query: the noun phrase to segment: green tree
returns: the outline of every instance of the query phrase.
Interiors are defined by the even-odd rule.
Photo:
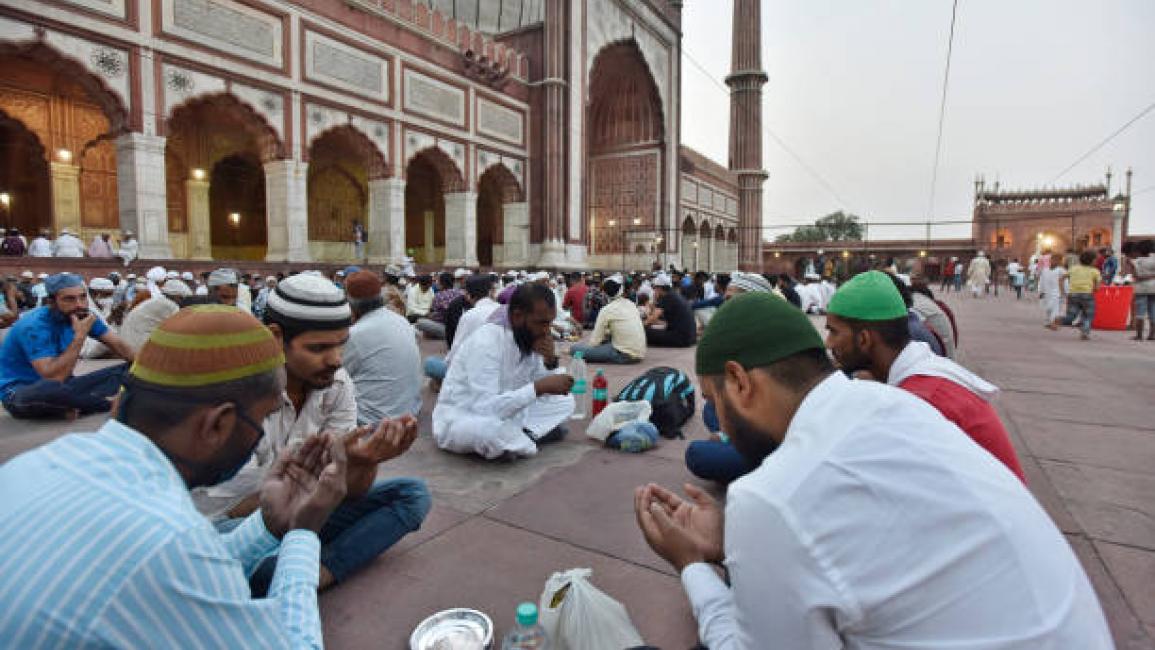
[[[793,233],[782,235],[777,238],[777,242],[819,242],[860,241],[863,237],[863,226],[858,216],[853,214],[847,214],[840,210],[819,219],[812,225],[797,227]]]

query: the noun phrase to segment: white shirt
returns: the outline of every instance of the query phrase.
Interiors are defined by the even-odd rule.
[[[493,312],[501,305],[487,296],[476,302],[473,307],[462,314],[455,333],[453,344],[445,360],[447,364],[451,362],[456,350],[460,349],[463,345],[465,340],[488,321]]]
[[[457,352],[445,378],[432,415],[433,435],[439,447],[458,453],[477,453],[487,458],[496,458],[507,452],[524,456],[536,455],[537,445],[523,430],[528,429],[539,438],[569,417],[574,407],[571,397],[537,396],[534,384],[536,380],[551,374],[544,366],[542,357],[535,352],[523,356],[514,339],[511,330],[501,324],[487,323],[469,336]]]
[[[244,283],[239,283],[237,289],[237,301],[236,306],[240,309],[251,312],[252,306],[252,293],[250,287]]]
[[[358,424],[375,424],[384,418],[396,418],[406,414],[419,415],[422,405],[421,395],[422,377],[421,358],[413,328],[406,318],[383,306],[363,316],[351,327],[349,337],[343,352],[343,364],[355,387]]]
[[[816,284],[797,284],[794,288],[800,299],[800,307],[803,313],[810,313],[810,309],[817,309],[821,308],[820,288]]]
[[[138,353],[153,331],[166,319],[179,311],[180,307],[176,303],[157,292],[150,298],[142,302],[126,314],[118,335],[134,350]]]
[[[76,258],[85,256],[85,248],[82,241],[78,238],[70,234],[62,234],[52,244],[53,255],[56,257],[71,257]]]
[[[414,283],[406,290],[407,315],[427,316],[431,309],[435,293],[431,287],[427,290],[422,290],[419,283]]]
[[[356,407],[353,382],[344,369],[339,369],[335,374],[333,384],[323,389],[309,391],[298,413],[287,393],[282,392],[280,407],[269,414],[262,423],[265,434],[261,439],[253,457],[235,477],[221,484],[206,488],[197,488],[191,492],[197,510],[211,518],[219,517],[249,495],[258,492],[265,473],[281,451],[313,434],[324,432],[342,435],[356,427]]]
[[[1047,268],[1040,274],[1039,290],[1041,295],[1049,297],[1058,297],[1061,293],[1060,288],[1060,284],[1067,272],[1061,267]]]
[[[34,238],[28,248],[28,255],[34,257],[52,257],[52,243],[46,238],[41,236]]]
[[[135,239],[121,241],[121,243],[117,255],[124,259],[126,262],[130,262],[138,257],[139,249],[139,241]]]
[[[891,650],[899,648],[1009,649],[1072,648],[1091,650],[1114,647],[1097,597],[1071,548],[1040,505],[1015,476],[927,403],[905,391],[874,382],[852,381],[837,372],[813,389],[794,416],[782,445],[756,469],[730,486],[725,511],[725,555],[732,587],[728,588],[709,565],[698,563],[686,567],[681,576],[698,621],[701,640],[713,650],[740,648],[826,649],[843,648]]]

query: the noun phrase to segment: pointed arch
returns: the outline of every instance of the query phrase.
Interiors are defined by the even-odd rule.
[[[454,160],[437,146],[431,146],[416,152],[406,162],[407,176],[408,170],[414,161],[419,159],[435,168],[440,176],[442,192],[446,193],[461,192],[467,189],[463,173]]]
[[[483,169],[479,170],[477,190],[480,194],[483,180],[492,176],[492,181],[499,185],[501,190],[502,203],[521,202],[526,200],[524,190],[518,180],[505,164],[499,161],[491,164]]]
[[[179,123],[184,116],[206,112],[214,116],[214,121],[227,120],[236,123],[256,143],[261,163],[286,157],[285,148],[278,134],[261,113],[243,100],[228,92],[221,92],[192,97],[172,106],[162,124],[162,135],[169,135],[173,129],[174,123]]]
[[[17,58],[42,65],[79,85],[93,102],[99,107],[109,122],[109,132],[117,136],[129,129],[129,112],[122,98],[105,83],[101,77],[91,72],[78,60],[61,52],[47,43],[38,40],[22,42],[0,42],[0,61],[10,57]]]
[[[307,144],[305,149],[307,160],[312,161],[313,157],[312,152],[315,145],[323,139],[337,139],[360,159],[364,164],[369,180],[388,177],[392,175],[392,170],[380,148],[359,128],[354,123],[348,123],[331,127],[315,135]]]
[[[662,141],[664,134],[664,111],[658,88],[648,64],[636,40],[629,38],[611,43],[602,48],[594,58],[590,74],[587,96],[588,126],[592,133],[591,144],[593,149],[616,148],[626,144]]]

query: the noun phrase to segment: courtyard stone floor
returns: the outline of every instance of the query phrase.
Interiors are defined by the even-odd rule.
[[[435,396],[427,392],[421,419],[423,433],[408,454],[382,466],[381,476],[418,476],[429,483],[435,504],[423,527],[350,580],[320,596],[327,645],[333,648],[406,649],[409,632],[427,615],[448,607],[472,607],[487,612],[496,622],[498,638],[511,623],[517,602],[537,599],[551,572],[577,567],[592,568],[594,584],[624,604],[647,643],[669,650],[690,648],[696,641],[696,628],[676,574],[647,548],[634,524],[632,488],[651,480],[674,488],[691,479],[681,460],[688,440],[706,437],[699,416],[685,428],[687,440],[662,441],[657,449],[636,456],[608,450],[583,435],[584,423],[572,424],[569,438],[531,459],[499,464],[439,452],[430,437],[430,414]],[[1155,649],[1155,406],[1155,342],[1134,343],[1129,332],[1095,332],[1090,342],[1080,342],[1074,330],[1044,331],[1038,301],[1005,296],[977,300],[952,294],[947,298],[960,320],[962,362],[1003,389],[999,407],[1027,473],[1031,488],[1080,557],[1099,595],[1119,649]],[[0,462],[69,431],[95,430],[104,418],[92,417],[66,424],[18,422],[0,415]],[[693,350],[651,350],[645,365],[629,367],[605,366],[612,393],[649,366],[668,365],[692,372]],[[440,353],[439,344],[426,342],[423,352]]]

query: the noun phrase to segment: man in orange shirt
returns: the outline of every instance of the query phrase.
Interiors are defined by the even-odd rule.
[[[950,360],[933,353],[925,343],[911,340],[907,322],[907,310],[902,297],[886,273],[871,271],[854,277],[836,291],[827,308],[827,346],[845,372],[869,371],[875,379],[906,390],[928,402],[1023,481],[1025,477],[1008,434],[990,401],[998,394],[998,388]]]

